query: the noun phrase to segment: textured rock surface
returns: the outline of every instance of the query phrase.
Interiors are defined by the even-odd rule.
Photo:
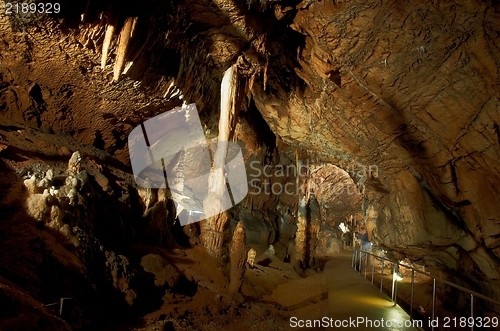
[[[126,302],[131,306],[133,305],[137,298],[137,293],[134,288],[133,282],[136,277],[136,273],[131,264],[128,258],[122,255],[118,255],[113,252],[106,252],[106,268],[109,273],[109,276],[112,282],[113,286],[123,294]]]
[[[274,132],[286,141],[300,141],[305,147],[329,155],[345,168],[356,162],[366,165],[376,165],[379,170],[378,178],[368,178],[366,193],[370,201],[378,201],[378,223],[375,239],[383,246],[408,253],[437,268],[443,262],[439,250],[452,246],[459,247],[458,259],[472,249],[477,272],[469,273],[473,278],[497,280],[494,271],[500,267],[497,242],[500,231],[498,193],[497,189],[499,156],[498,122],[500,107],[498,90],[499,82],[499,9],[484,3],[456,4],[444,1],[434,5],[424,2],[414,2],[407,4],[346,1],[335,4],[327,1],[311,3],[298,11],[291,27],[305,36],[305,44],[298,48],[296,73],[306,82],[303,94],[295,93],[269,79],[268,85],[277,89],[274,95],[265,92],[263,85],[258,84],[254,94],[257,106]],[[286,107],[289,116],[282,116],[275,108]],[[273,67],[277,76],[281,69]],[[499,295],[496,284],[495,297]]]
[[[155,275],[155,285],[159,287],[166,287],[173,289],[179,284],[180,280],[180,273],[162,257],[156,254],[149,254],[141,258],[140,263],[144,270]]]
[[[297,217],[297,231],[295,237],[294,250],[292,254],[292,264],[296,270],[301,271],[299,270],[304,269],[307,267],[309,254],[308,253],[308,220],[307,216],[306,201],[304,196],[300,201],[298,206]]]
[[[229,290],[232,295],[235,296],[239,295],[240,293],[246,268],[246,264],[249,251],[246,244],[245,227],[243,222],[239,222],[237,225],[233,235],[230,251],[230,262],[231,266],[230,273],[230,279]],[[252,262],[252,268],[253,266],[253,260]]]
[[[445,270],[454,277],[467,278],[475,289],[500,299],[499,273],[500,269],[500,137],[498,120],[500,116],[500,6],[497,1],[407,1],[282,1],[265,11],[260,5],[248,8],[244,1],[187,0],[179,4],[173,1],[148,1],[147,10],[132,13],[133,2],[125,2],[119,15],[116,36],[128,17],[139,15],[137,26],[128,48],[125,65],[133,63],[117,84],[112,84],[113,66],[100,67],[106,22],[99,20],[100,6],[88,11],[85,21],[78,23],[87,1],[75,1],[74,10],[58,17],[40,17],[37,22],[18,23],[0,16],[2,46],[0,74],[0,113],[9,119],[72,138],[106,152],[98,152],[102,162],[128,162],[126,138],[131,129],[147,119],[184,101],[197,103],[208,138],[214,138],[217,131],[219,90],[223,72],[235,62],[248,87],[234,137],[243,145],[246,161],[257,160],[266,165],[296,164],[296,159],[335,164],[349,172],[364,197],[364,209],[370,207],[368,216],[377,215],[373,237],[376,243],[435,269]],[[262,194],[249,197],[233,212],[242,214],[238,208],[246,208],[246,223],[263,222],[269,242],[281,237],[283,246],[288,247],[293,238],[282,226],[281,216],[294,214],[299,200],[294,195]],[[54,156],[69,155],[68,145],[45,151]],[[115,64],[118,40],[112,40],[108,62]],[[5,132],[18,132],[13,124],[2,128]],[[339,220],[356,213],[346,208]],[[220,233],[214,241],[227,241],[228,237]],[[39,207],[41,217],[49,217],[48,211]],[[46,145],[33,139],[42,151]],[[265,242],[254,234],[249,238]],[[34,137],[21,131],[18,136]],[[275,176],[270,181],[286,181]]]
[[[320,256],[335,256],[341,253],[342,247],[342,242],[340,238],[339,239],[340,235],[339,231],[333,231],[328,228],[321,229],[318,240],[318,244],[315,250],[315,255]]]

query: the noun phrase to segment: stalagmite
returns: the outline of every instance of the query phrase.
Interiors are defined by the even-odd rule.
[[[213,256],[220,259],[224,259],[226,252],[223,248],[224,235],[223,233],[229,219],[229,215],[227,211],[220,212],[224,209],[221,203],[226,192],[225,167],[228,143],[231,137],[233,125],[235,121],[238,106],[237,101],[238,82],[236,65],[232,65],[225,73],[221,85],[221,109],[219,123],[219,130],[218,143],[213,162],[213,169],[208,180],[209,187],[207,196],[203,202],[204,213],[207,215],[216,215],[206,219],[201,225],[201,236],[202,242],[208,253]]]
[[[185,166],[184,162],[185,158],[185,152],[186,151],[182,150],[179,155],[177,162],[174,166],[172,170],[172,174],[174,175],[173,184],[170,188],[172,192],[171,193],[174,198],[177,196],[180,199],[176,199],[176,201],[181,201],[182,198],[180,198],[181,195],[184,190],[185,176],[184,172]],[[185,206],[178,203],[176,207],[176,216],[179,216],[184,209],[185,211]]]
[[[308,255],[308,267],[316,267],[316,260],[314,256],[314,253],[318,243],[319,234],[321,225],[321,218],[320,207],[318,202],[315,197],[314,193],[310,193],[310,198],[308,202],[308,208],[310,212],[310,221],[308,229],[308,247],[307,251]]]
[[[124,25],[120,33],[120,38],[119,45],[117,51],[117,55],[115,63],[114,70],[113,80],[117,82],[119,79],[122,72],[124,66],[126,53],[131,36],[133,33],[133,28],[136,18],[132,17],[128,17],[125,21]]]
[[[101,65],[101,69],[105,68],[112,39],[113,38],[116,27],[116,18],[109,13],[108,15],[109,19],[107,24],[105,36],[102,49]]]
[[[301,200],[298,206],[297,223],[297,228],[295,240],[295,253],[293,259],[293,267],[298,271],[306,268],[307,244],[307,217],[306,200],[304,196]]]
[[[175,176],[173,181],[175,185],[172,185],[171,189],[179,192],[183,192],[184,188],[185,176],[184,172],[185,164],[184,165],[185,159],[185,152],[183,149],[180,153],[179,151],[179,156],[177,162],[174,166],[172,172]]]
[[[250,268],[253,269],[255,265],[256,251],[252,248],[248,251],[247,258],[247,262]]]
[[[144,207],[143,216],[146,216],[148,212],[149,208],[150,208],[155,204],[158,199],[158,195],[160,191],[155,190],[151,188],[151,186],[149,178],[145,178],[147,179],[144,182],[144,187],[139,187],[137,190],[138,195]]]
[[[54,177],[54,173],[53,169],[48,169],[46,173],[46,176],[39,182],[37,186],[40,188],[46,188],[48,189],[52,184]]]
[[[37,175],[33,175],[28,179],[24,180],[23,184],[27,189],[30,195],[37,193],[36,176]]]
[[[229,290],[232,295],[236,295],[240,293],[241,288],[246,267],[247,255],[248,248],[246,245],[246,239],[245,228],[244,224],[241,220],[237,225],[234,232],[232,240],[232,245],[230,251],[230,261],[231,265]]]
[[[81,163],[82,159],[81,155],[79,151],[75,151],[72,155],[68,163],[68,167],[67,171],[69,175],[74,176],[80,172]]]
[[[376,228],[376,222],[378,217],[378,213],[374,205],[370,204],[366,211],[365,217],[366,231],[367,229],[368,239],[371,243],[374,229]]]

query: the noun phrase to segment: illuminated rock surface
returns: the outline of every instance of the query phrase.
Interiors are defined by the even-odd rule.
[[[127,135],[145,120],[185,103],[196,103],[207,139],[215,140],[219,133],[220,89],[224,72],[236,63],[240,79],[242,103],[233,137],[242,147],[249,180],[256,179],[246,199],[222,216],[211,255],[228,260],[228,249],[237,220],[244,222],[247,243],[259,253],[274,244],[277,263],[294,262],[294,255],[304,266],[311,263],[301,251],[311,238],[295,236],[311,229],[297,229],[298,203],[315,186],[321,220],[318,246],[334,250],[339,240],[328,235],[352,215],[355,222],[367,222],[374,243],[478,292],[500,300],[500,128],[500,5],[495,1],[438,2],[320,1],[279,1],[255,2],[219,0],[153,1],[98,2],[61,0],[61,14],[29,16],[0,16],[0,222],[0,294],[12,302],[5,319],[14,329],[23,323],[16,313],[22,310],[31,329],[83,329],[98,324],[107,329],[128,309],[135,309],[129,320],[143,319],[147,325],[161,325],[195,314],[185,328],[214,323],[213,330],[232,322],[232,329],[246,329],[244,315],[227,293],[229,265],[221,266],[201,249],[199,243],[200,224],[190,225],[189,239],[174,221],[175,206],[166,191],[137,189],[130,171]],[[158,293],[153,276],[140,266],[141,257],[155,253],[183,274],[181,290]],[[255,282],[259,268],[246,272],[242,295],[255,300],[271,287],[272,281]],[[270,323],[286,323],[286,313],[275,305],[268,309],[284,320],[269,318],[254,301],[248,300],[262,330]],[[65,296],[75,297],[64,323],[40,304],[53,303]],[[298,180],[294,174],[277,172],[279,164],[297,169],[306,164]],[[198,165],[188,156],[184,158],[185,172],[197,173]],[[265,271],[277,277],[297,277],[292,273],[267,267]],[[68,160],[78,150],[82,163],[73,160],[68,170]],[[213,263],[207,272],[200,262]],[[195,250],[182,253],[190,242]],[[59,192],[54,201],[51,186]],[[198,261],[189,269],[187,260]]]

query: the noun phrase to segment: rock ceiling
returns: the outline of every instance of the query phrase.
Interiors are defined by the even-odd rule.
[[[353,178],[366,186],[366,203],[378,216],[375,240],[381,245],[440,269],[458,270],[476,281],[485,281],[495,297],[500,298],[499,274],[500,270],[500,5],[495,1],[467,1],[459,4],[453,1],[268,1],[266,10],[257,2],[248,6],[245,1],[214,0],[150,1],[140,3],[128,2],[61,1],[63,8],[72,8],[59,15],[24,20],[0,16],[0,111],[3,116],[50,133],[57,133],[106,151],[120,162],[128,163],[127,136],[133,128],[146,119],[186,102],[196,102],[209,137],[216,136],[219,92],[222,72],[236,62],[247,93],[235,135],[255,159],[274,152],[293,164],[295,148],[302,158],[331,163],[345,169],[377,166],[377,173]],[[137,18],[116,82],[117,58],[123,38],[119,37],[128,18]],[[116,27],[105,66],[101,68],[102,50],[106,32],[110,25]],[[283,204],[293,204],[283,196]],[[262,117],[269,128],[264,128]]]

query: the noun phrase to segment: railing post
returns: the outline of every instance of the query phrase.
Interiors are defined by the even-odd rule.
[[[371,281],[373,285],[374,283],[374,264],[375,266],[374,261],[373,259],[372,264],[372,280]]]
[[[354,268],[354,264],[355,266],[354,262],[355,258],[354,260],[355,252],[357,251],[353,250],[352,255],[351,267]]]
[[[470,293],[470,317],[474,318],[474,298],[477,297],[479,298],[500,306],[500,302],[478,293],[438,277],[436,277],[431,274],[417,270],[410,266],[403,265],[403,267],[412,269],[411,282],[410,307],[409,317],[413,322],[413,315],[415,296],[415,272],[417,272],[431,278],[433,282],[432,285],[432,321],[436,320],[437,310],[437,285],[436,281],[438,280],[442,283],[446,284],[466,293]],[[372,284],[374,284],[374,278],[375,270],[374,263],[375,259],[380,260],[382,264],[381,268],[380,285],[380,292],[382,293],[384,288],[385,262],[392,263],[392,276],[391,299],[396,307],[397,303],[397,295],[398,287],[397,280],[400,266],[399,261],[395,262],[392,261],[383,257],[376,256],[368,252],[364,252],[359,249],[353,249],[354,252],[353,259],[354,266],[360,274],[363,266],[363,255],[365,258],[365,266],[364,277],[366,280],[367,272],[368,255],[373,255],[372,268]],[[431,330],[434,331],[436,326],[431,323]],[[470,325],[470,330],[474,331],[474,325]],[[397,269],[398,274],[395,273]]]
[[[394,265],[396,266],[393,271],[393,275],[394,283],[393,281],[394,293],[394,306],[398,305],[397,304],[397,293],[399,272],[399,262],[398,262]],[[397,269],[397,274],[396,272]]]
[[[411,289],[410,307],[410,320],[413,320],[412,316],[413,314],[413,308],[414,290],[415,271],[412,267],[412,272]]]
[[[395,265],[393,262],[392,278],[392,282],[391,295],[391,299],[394,303],[394,296],[395,282],[395,278],[394,273],[395,275]]]
[[[358,266],[359,256],[359,252],[356,248],[356,255],[354,259],[354,270],[358,271]]]
[[[436,280],[437,279],[433,278],[433,289],[432,306],[432,318],[433,322],[435,318],[435,306],[436,288]],[[432,330],[434,330],[434,324],[432,327]]]
[[[474,298],[473,294],[470,294],[471,302],[470,314],[473,319],[474,319],[474,317],[473,310]],[[471,331],[475,330],[474,329],[474,320],[473,321],[473,322],[471,326]]]
[[[395,284],[394,297],[394,306],[397,305],[397,296],[398,284],[399,280],[396,278]]]
[[[385,262],[383,259],[382,262],[382,267],[381,276],[380,287],[380,291],[381,293],[383,289],[383,285],[384,271]]]
[[[359,259],[360,255],[361,257],[361,252],[358,250],[356,250],[356,260],[354,260],[354,270],[359,269],[357,263],[358,265]]]
[[[367,270],[368,256],[366,251],[364,255],[365,256],[365,260],[364,275],[365,280],[367,276]]]

